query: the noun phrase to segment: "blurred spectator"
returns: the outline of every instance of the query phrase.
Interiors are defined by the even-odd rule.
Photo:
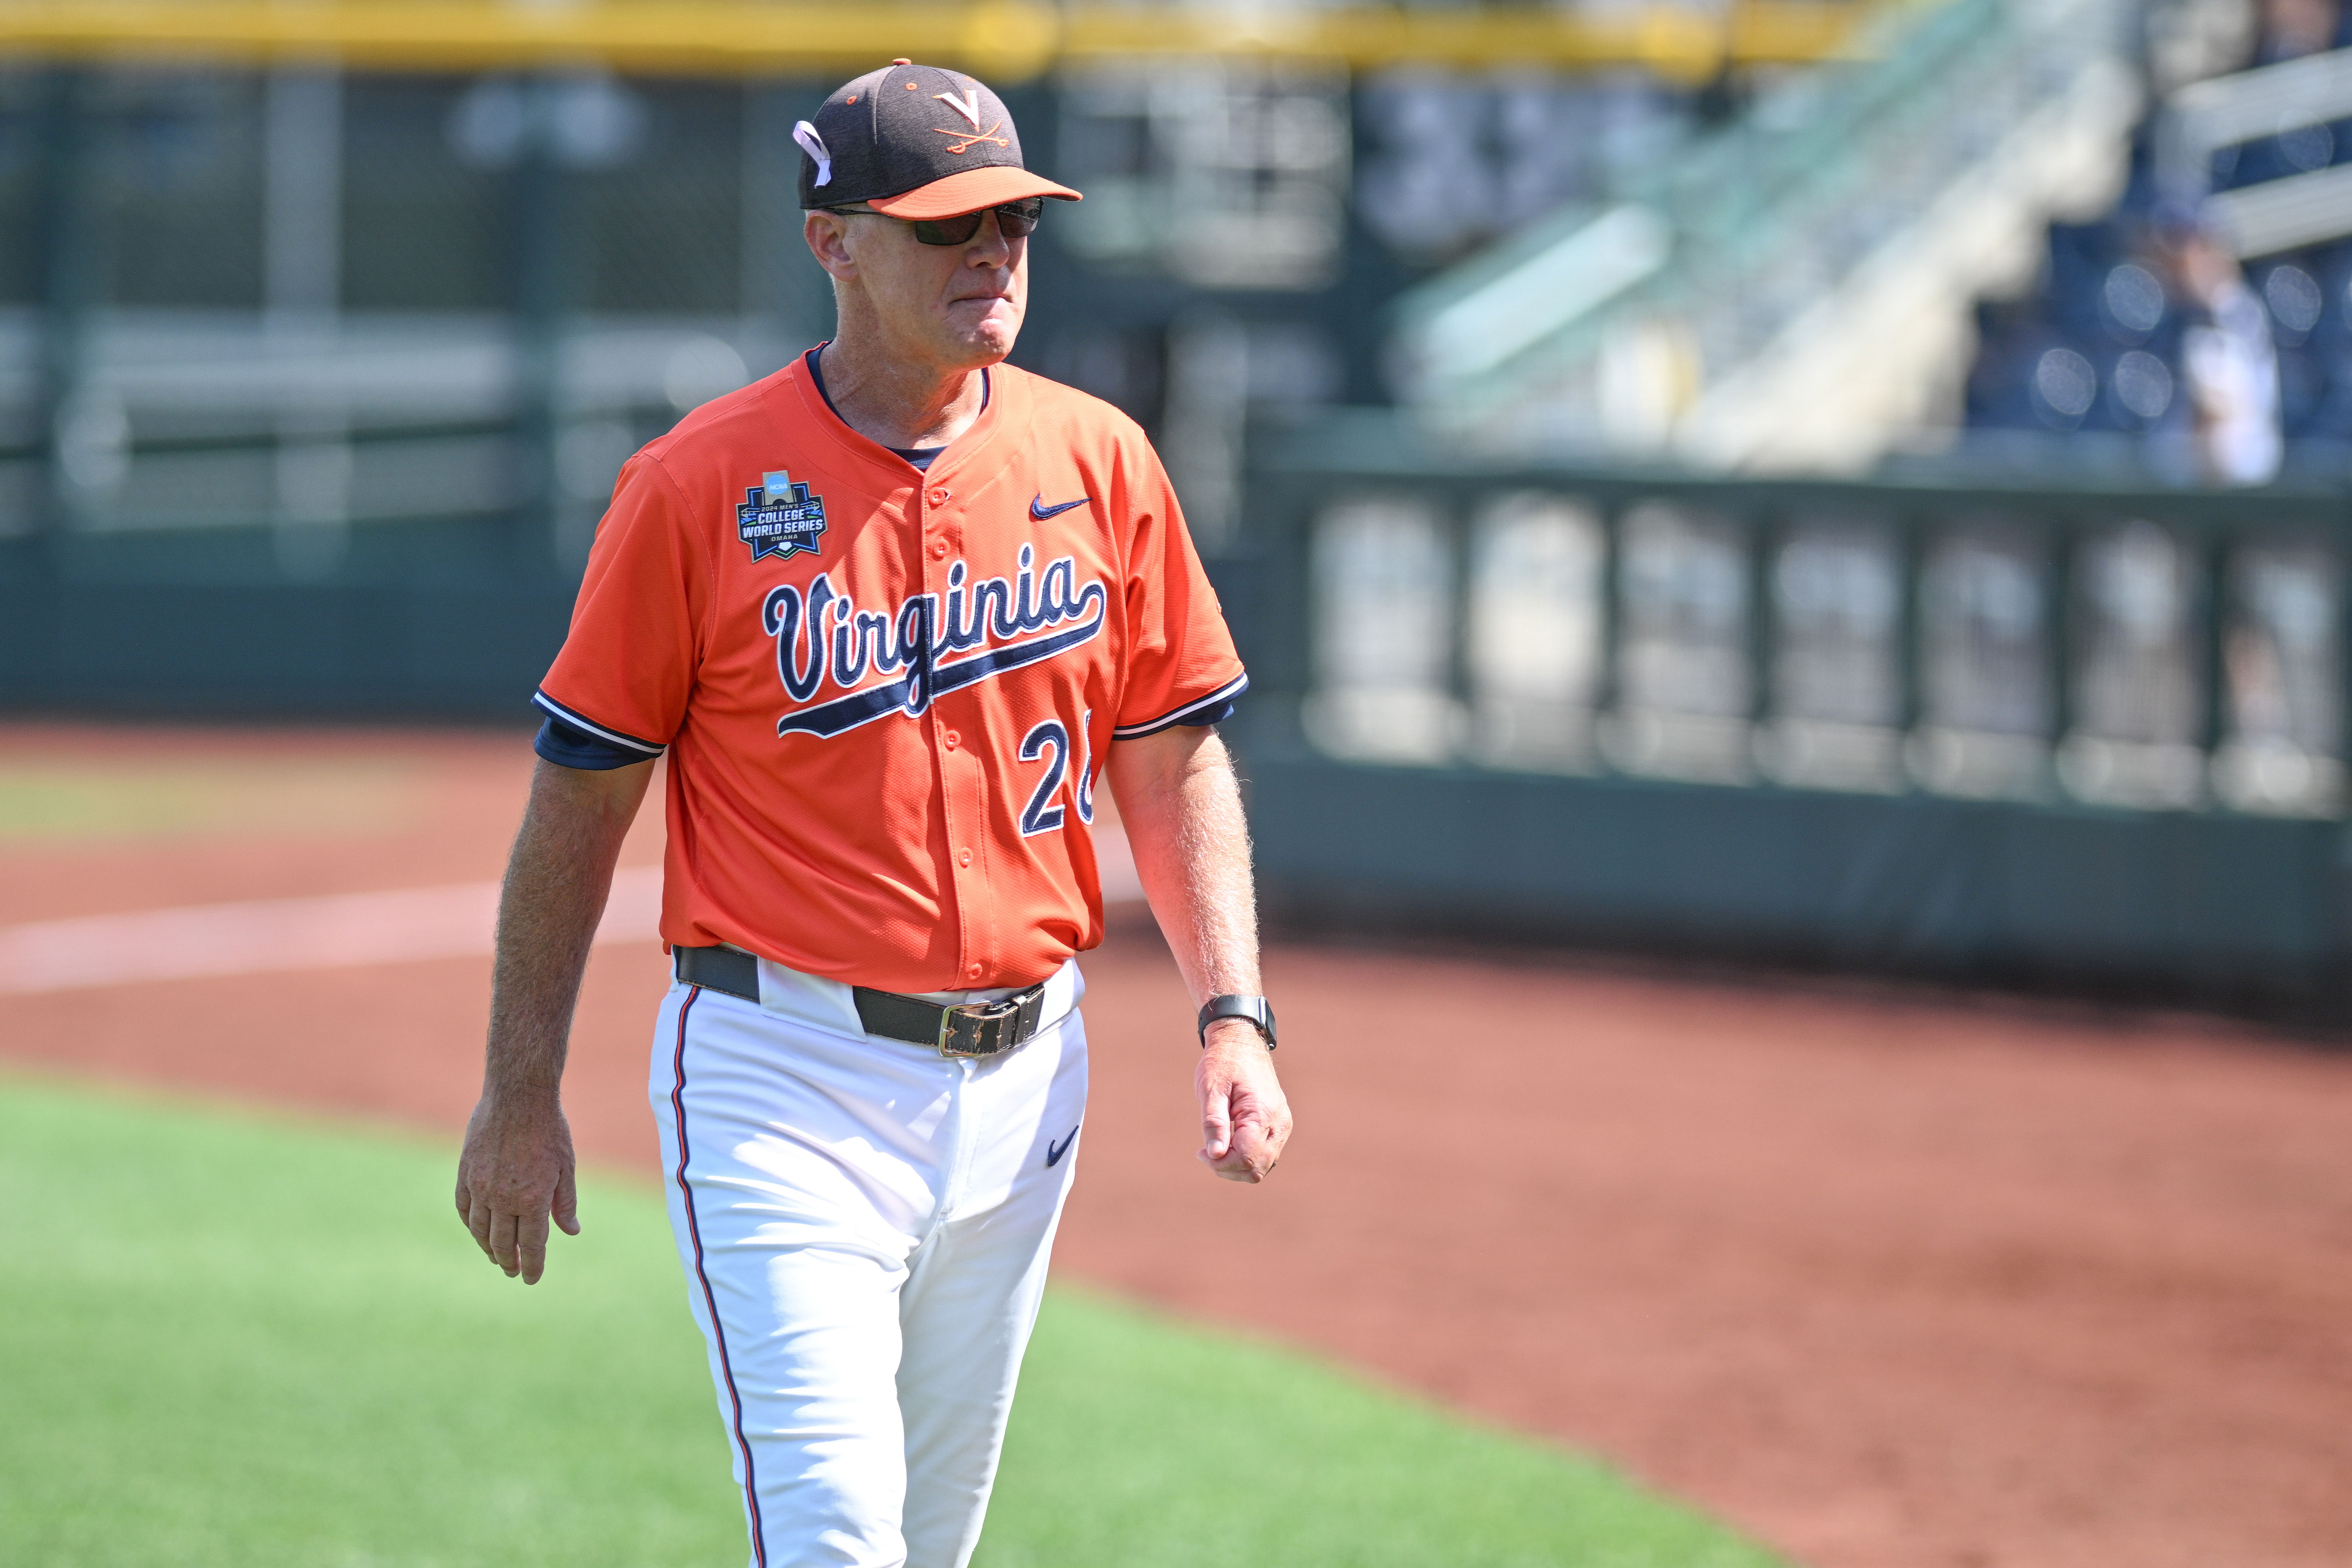
[[[2248,286],[2237,261],[2193,216],[2168,211],[2153,226],[2153,254],[2162,265],[2168,289],[2183,316],[2180,357],[2202,474],[2210,482],[2237,485],[2265,484],[2276,477],[2283,458],[2280,369],[2268,309]]]

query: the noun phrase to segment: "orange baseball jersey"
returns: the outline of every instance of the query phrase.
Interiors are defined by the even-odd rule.
[[[1102,401],[1005,365],[991,370],[983,412],[923,469],[852,430],[831,408],[805,360],[700,409],[628,462],[598,531],[566,640],[536,700],[549,714],[644,757],[668,752],[663,938],[674,945],[732,944],[812,974],[898,993],[1027,985],[1101,940],[1102,910],[1092,833],[1095,787],[1111,742],[1223,716],[1247,681],[1163,470],[1139,426]]]

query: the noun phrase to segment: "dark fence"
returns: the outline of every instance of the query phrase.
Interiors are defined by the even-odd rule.
[[[1266,903],[1293,923],[1524,936],[2099,992],[2337,1021],[2352,1007],[2352,890],[2345,862],[2347,496],[2330,493],[1914,489],[1889,484],[1737,481],[1491,466],[1421,452],[1390,423],[1333,423],[1263,438],[1247,487],[1255,561],[1233,585],[1256,683],[1244,738]]]
[[[201,717],[479,720],[526,722],[530,695],[561,643],[578,581],[537,522],[494,515],[370,522],[329,535],[327,556],[317,539],[265,525],[22,539],[0,544],[0,709],[31,711]]]

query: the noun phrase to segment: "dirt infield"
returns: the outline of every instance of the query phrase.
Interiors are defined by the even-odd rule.
[[[1822,1568],[2342,1568],[2352,1550],[2352,1060],[2209,1021],[2077,1014],[1899,993],[1723,982],[1554,963],[1278,946],[1268,956],[1303,1130],[1275,1184],[1255,1192],[1218,1184],[1192,1165],[1187,1012],[1171,964],[1149,931],[1127,927],[1087,963],[1097,1089],[1057,1268],[1188,1312],[1302,1342],[1467,1409],[1589,1447]],[[519,736],[239,735],[0,728],[0,924],[231,900],[430,886],[496,876],[529,763]],[[372,1116],[447,1134],[471,1106],[487,995],[484,958],[0,995],[0,1052],[16,1063]],[[597,951],[575,1040],[570,1105],[586,1157],[651,1174],[655,1150],[644,1103],[646,1020],[665,976],[649,942]],[[656,834],[640,831],[628,858],[656,858]]]

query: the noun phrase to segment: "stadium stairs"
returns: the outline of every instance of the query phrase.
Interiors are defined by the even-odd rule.
[[[2127,8],[2109,0],[2003,5],[1995,0],[1956,0],[1893,12],[1858,61],[1801,72],[1769,86],[1730,123],[1688,154],[1590,206],[1561,214],[1427,283],[1400,303],[1395,350],[1400,400],[1444,443],[1501,454],[1637,458],[1738,471],[1860,472],[1931,426],[1958,422],[1979,298],[2023,289],[2040,263],[2042,234],[2053,216],[2097,215],[2116,200],[2143,94],[2128,52]]]

